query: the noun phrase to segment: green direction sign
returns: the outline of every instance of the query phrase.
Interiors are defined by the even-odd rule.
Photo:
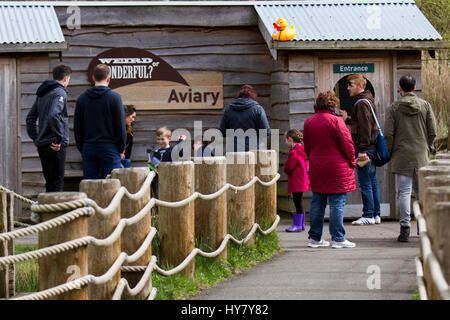
[[[365,73],[374,72],[374,63],[368,63],[364,64],[333,64],[333,73]]]

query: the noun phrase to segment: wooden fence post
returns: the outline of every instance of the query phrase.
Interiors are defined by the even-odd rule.
[[[450,281],[450,233],[448,232],[448,228],[450,224],[450,202],[438,202],[433,206],[432,211],[432,215],[435,216],[438,222],[436,232],[436,239],[432,245],[433,251],[437,258],[440,264],[445,278],[448,284]]]
[[[255,188],[255,221],[258,223],[264,222],[273,223],[275,220],[277,212],[277,185],[276,183],[268,187],[263,186],[259,183],[256,183]],[[274,150],[254,150],[256,160],[255,175],[264,182],[269,182],[276,176],[278,169],[277,152]]]
[[[162,265],[176,267],[188,256],[195,247],[195,233],[194,228],[195,224],[194,201],[186,205],[178,208],[159,207],[159,222],[160,250],[159,254]],[[162,162],[159,166],[159,200],[172,202],[184,200],[193,194],[195,190],[194,165],[192,161],[184,161],[182,162]],[[193,278],[195,265],[195,261],[193,259],[181,273],[181,274],[189,278]]]
[[[121,244],[121,251],[126,253],[130,256],[138,250],[151,230],[151,211],[136,224],[127,226],[122,233]],[[111,178],[118,179],[123,187],[133,194],[140,190],[150,171],[148,167],[137,167],[133,168],[112,169]],[[141,209],[147,205],[150,200],[150,188],[140,200],[132,200],[126,197],[122,198],[121,205],[121,219],[127,219],[136,215]],[[128,282],[131,288],[135,287],[145,273],[141,272],[122,272],[122,275]],[[150,261],[152,253],[151,244],[143,255],[134,263],[125,265],[129,266],[147,266]],[[146,300],[150,293],[152,284],[151,277],[143,290],[137,296],[123,297],[127,299]]]
[[[438,218],[434,213],[432,209],[434,205],[438,202],[445,202],[450,201],[450,186],[445,186],[441,187],[428,187],[425,191],[425,195],[423,213],[427,226],[427,233],[430,239],[433,250],[438,242],[437,237],[437,231],[441,222]]]
[[[255,220],[255,186],[254,185],[243,191],[237,191],[230,189],[227,192],[227,211],[229,232],[234,233],[236,232],[238,237],[242,238],[247,236],[254,224]],[[251,152],[231,152],[226,153],[227,165],[227,182],[235,186],[243,186],[252,180],[255,175],[255,155]],[[255,238],[254,236],[246,243],[253,246]]]
[[[67,251],[61,253],[39,258],[39,291],[51,288],[66,283],[69,277],[73,279],[80,278],[88,274],[88,258],[87,247],[81,247],[76,249]],[[83,216],[75,220],[54,228],[39,233],[39,248],[43,248],[87,236],[88,234],[88,216]],[[38,204],[52,204],[74,200],[85,199],[87,194],[81,192],[56,192],[52,193],[42,193],[38,195]],[[70,291],[50,298],[52,300],[88,300],[88,288],[85,286],[79,289]],[[57,217],[72,210],[53,213],[41,213],[41,223]]]
[[[0,191],[0,233],[4,233],[7,232],[7,195],[6,191]],[[9,298],[9,266],[6,266],[2,269],[0,269],[0,298]],[[7,241],[0,241],[0,257],[8,255],[8,250]]]
[[[88,273],[96,276],[100,276],[106,273],[120,254],[120,236],[111,246],[103,247],[89,246],[88,251]],[[96,202],[99,206],[104,208],[108,206],[120,187],[120,181],[116,179],[102,179],[92,180],[88,179],[80,181],[80,191],[84,192],[88,197]],[[88,234],[98,239],[102,239],[106,238],[114,231],[120,220],[120,204],[110,215],[106,216],[97,213],[89,218],[88,223]],[[121,274],[119,270],[109,282],[100,285],[92,284],[88,284],[89,300],[111,300],[115,289],[120,279]]]
[[[208,251],[216,251],[227,234],[227,203],[226,192],[225,192],[217,198],[210,200],[204,200],[199,198],[195,200],[195,235],[199,248],[201,244],[208,246]],[[215,193],[226,185],[226,157],[205,157],[203,158],[194,158],[195,168],[195,190],[200,193],[205,195]],[[227,250],[226,246],[224,250],[217,258],[227,259]]]
[[[450,167],[440,166],[423,166],[425,167],[421,167],[418,171],[419,197],[419,202],[421,206],[423,211],[424,207],[424,203],[425,191],[427,187],[425,179],[426,177],[431,176],[446,175],[450,174]]]

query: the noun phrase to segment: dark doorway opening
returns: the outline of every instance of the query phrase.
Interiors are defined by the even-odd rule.
[[[335,93],[338,98],[339,98],[340,102],[340,109],[342,109],[346,111],[348,115],[351,115],[352,110],[353,106],[356,101],[356,99],[355,98],[350,96],[347,90],[347,77],[350,75],[346,75],[337,82],[334,88]],[[366,89],[367,90],[369,90],[372,94],[375,99],[375,94],[373,86],[367,78],[364,78],[367,80]]]

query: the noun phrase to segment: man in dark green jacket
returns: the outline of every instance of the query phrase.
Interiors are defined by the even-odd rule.
[[[415,79],[410,75],[403,75],[399,81],[399,90],[401,98],[393,103],[387,110],[384,129],[385,139],[391,159],[391,166],[392,172],[396,174],[398,189],[400,217],[400,234],[397,240],[401,242],[408,242],[410,231],[410,201],[412,188],[414,188],[415,196],[418,199],[418,169],[426,165],[429,159],[429,155],[434,152],[433,144],[436,136],[436,121],[430,104],[426,101],[418,97],[414,94],[415,86]]]

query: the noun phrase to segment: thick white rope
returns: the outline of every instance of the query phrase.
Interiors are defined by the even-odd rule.
[[[51,229],[77,219],[83,216],[90,216],[94,214],[94,209],[85,207],[87,208],[78,208],[70,212],[64,214],[60,216],[44,222],[24,228],[15,230],[0,234],[0,240],[8,241],[25,236],[33,234],[39,232]]]
[[[224,249],[227,242],[230,239],[239,244],[245,243],[250,239],[257,229],[262,233],[266,235],[273,231],[276,227],[280,219],[278,215],[271,227],[265,231],[261,229],[259,225],[255,223],[249,234],[244,239],[240,241],[228,234],[221,245],[215,252],[209,253],[204,252],[197,248],[193,250],[179,266],[166,272],[156,265],[156,257],[152,257],[147,267],[135,266],[123,266],[124,263],[132,263],[136,261],[144,254],[151,243],[153,238],[157,231],[153,226],[139,249],[133,255],[129,256],[124,252],[121,253],[110,268],[104,275],[96,277],[92,275],[88,275],[47,290],[16,298],[20,300],[41,300],[73,290],[79,289],[90,282],[96,284],[103,284],[111,280],[116,273],[122,268],[122,270],[130,268],[134,271],[138,270],[145,272],[138,283],[132,290],[124,278],[120,280],[112,299],[120,299],[125,288],[128,294],[133,296],[142,291],[154,270],[163,275],[168,276],[172,275],[184,269],[195,256],[197,254],[207,257],[214,257],[221,253]],[[8,262],[11,263],[28,260],[20,257],[21,256],[32,254],[33,258],[37,258],[41,255],[48,255],[63,245],[62,243],[54,246],[23,254],[9,257],[14,259],[21,258],[18,261]],[[80,246],[84,246],[98,239],[89,236],[80,239],[74,240],[64,243],[65,246],[72,248]],[[148,299],[153,299],[156,293],[153,289]],[[2,262],[0,259],[0,267]]]
[[[15,191],[10,190],[5,187],[0,185],[0,192],[3,191],[4,191],[11,194],[16,198],[24,202],[32,205],[36,203],[36,201],[34,201],[23,196],[14,192]]]

